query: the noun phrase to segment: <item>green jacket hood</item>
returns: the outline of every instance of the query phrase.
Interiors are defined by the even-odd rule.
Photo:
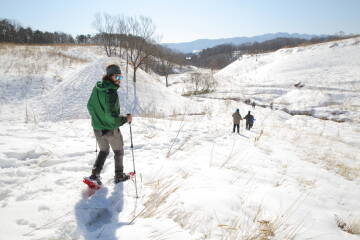
[[[100,81],[96,83],[96,88],[101,91],[105,91],[109,89],[114,89],[116,90],[120,87],[116,85],[112,82],[108,80],[102,80],[104,81]]]

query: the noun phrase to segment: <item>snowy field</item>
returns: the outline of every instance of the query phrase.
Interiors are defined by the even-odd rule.
[[[311,115],[316,117],[340,121],[354,121],[359,122],[360,104],[360,38],[353,38],[347,40],[293,48],[283,49],[271,53],[254,56],[245,56],[226,67],[216,74],[219,84],[216,98],[231,98],[250,99],[258,104],[269,107],[272,102],[275,108],[286,110],[290,112]]]
[[[292,49],[280,50],[272,54],[258,56],[258,60],[272,56],[271,63],[278,62],[279,69],[268,67],[269,75],[277,74],[276,90],[269,95],[263,92],[265,83],[255,74],[266,73],[265,69],[259,69],[255,59],[237,61],[217,74],[219,85],[215,93],[189,99],[180,96],[189,73],[170,76],[170,87],[166,89],[160,78],[140,72],[137,93],[138,99],[133,98],[131,85],[128,98],[125,83],[119,91],[123,111],[132,111],[136,113],[132,126],[139,198],[136,198],[134,182],[130,181],[115,186],[112,182],[114,168],[112,152],[108,157],[102,175],[104,188],[92,194],[81,181],[82,177],[88,176],[95,158],[95,141],[85,105],[92,87],[102,74],[102,70],[110,61],[122,64],[121,60],[104,58],[96,49],[86,48],[83,62],[73,62],[63,67],[55,66],[51,69],[43,59],[47,70],[37,74],[15,73],[1,69],[0,84],[4,93],[0,110],[0,239],[42,239],[79,239],[84,240],[147,239],[151,240],[170,239],[226,239],[263,240],[267,239],[322,240],[360,240],[360,125],[358,119],[358,92],[348,92],[349,104],[338,109],[346,112],[346,121],[331,121],[304,115],[291,115],[283,111],[259,107],[253,109],[239,101],[232,101],[227,98],[250,98],[264,102],[272,101],[281,109],[280,99],[287,97],[289,104],[296,110],[296,94],[291,95],[292,91],[316,91],[307,86],[326,86],[339,95],[339,86],[326,78],[307,78],[308,64],[312,66],[318,61],[325,65],[333,65],[326,74],[343,80],[342,89],[355,90],[346,84],[351,80],[358,87],[360,67],[344,60],[350,52],[353,59],[359,59],[358,45],[350,45],[352,39],[339,42],[338,46],[355,46],[352,51],[344,47],[335,51],[344,61],[341,66],[347,71],[339,72],[333,58],[328,57],[326,44],[310,46],[301,51]],[[237,107],[244,116],[250,109],[256,119],[253,130],[248,131],[241,128],[240,134],[233,134],[231,115]],[[125,171],[132,171],[129,126],[125,125],[121,127],[125,145]],[[50,75],[43,90],[41,80],[28,83],[26,92],[18,83],[31,77],[38,80]],[[249,83],[240,82],[236,72],[241,76],[249,65],[247,61],[253,61],[254,65],[248,71]],[[314,57],[301,59],[297,52],[307,52],[309,47],[314,51]],[[82,50],[68,48],[65,53],[80,59]],[[294,82],[300,78],[305,88],[292,90]],[[54,82],[54,71],[59,71],[62,81]],[[294,62],[294,69],[290,64],[282,67],[283,57],[289,63]],[[0,61],[5,62],[11,56],[2,54]],[[291,75],[294,80],[287,82],[285,75]],[[286,86],[280,95],[279,85]],[[313,110],[317,113],[320,105],[315,105]],[[331,112],[337,109],[336,104],[331,106]],[[355,107],[351,114],[348,106]],[[327,106],[324,115],[330,111]]]

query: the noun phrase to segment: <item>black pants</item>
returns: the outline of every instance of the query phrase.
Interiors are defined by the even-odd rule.
[[[239,133],[239,124],[234,124],[233,129],[234,134],[235,132],[235,128],[237,128],[237,133]]]
[[[248,122],[247,120],[246,125],[246,129],[249,130],[252,128],[253,124],[253,122]]]

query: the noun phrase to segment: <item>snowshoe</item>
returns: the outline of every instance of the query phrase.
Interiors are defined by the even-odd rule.
[[[136,175],[135,174],[134,172],[131,172],[127,174],[126,173],[122,173],[120,174],[115,176],[114,179],[114,183],[116,184],[120,182],[123,182],[128,180],[132,177]]]
[[[93,175],[89,177],[84,177],[83,180],[84,183],[87,184],[90,189],[94,189],[96,190],[101,188],[102,187],[102,183],[99,176],[95,176]]]

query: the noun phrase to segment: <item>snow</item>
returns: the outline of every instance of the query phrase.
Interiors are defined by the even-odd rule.
[[[3,111],[8,112],[14,108],[13,102],[22,101],[23,105],[16,103],[16,108],[21,107],[21,111],[13,112],[19,118],[24,118],[55,121],[69,119],[88,118],[86,106],[87,100],[96,82],[101,80],[107,65],[118,64],[125,74],[125,61],[116,57],[108,58],[98,53],[99,49],[94,47],[86,48],[82,52],[77,46],[72,49],[68,47],[51,49],[50,47],[36,47],[32,48],[28,46],[15,49],[10,47],[1,49],[4,55],[2,62],[6,63],[0,69],[3,75],[0,84],[2,91],[2,102],[8,103]],[[139,69],[137,73],[137,82],[136,97],[132,81],[133,70],[129,65],[129,73],[118,92],[120,100],[123,105],[121,109],[123,114],[130,113],[137,115],[143,115],[162,116],[183,113],[188,113],[184,105],[194,105],[194,114],[201,109],[196,107],[196,103],[183,97],[175,95],[159,82],[159,80]],[[22,63],[21,68],[16,66],[16,62],[21,62],[23,57],[31,53],[27,64]],[[40,69],[35,72],[32,71],[34,63]],[[164,100],[170,104],[163,104]]]
[[[132,85],[126,98],[126,80],[118,91],[122,104],[122,111],[133,111],[135,115],[132,126],[137,179],[138,199],[133,180],[114,185],[112,181],[114,172],[113,153],[109,155],[102,172],[103,188],[95,192],[88,190],[81,180],[89,175],[96,156],[95,140],[86,111],[86,102],[93,86],[101,77],[105,66],[114,62],[124,67],[122,59],[104,57],[93,47],[66,48],[66,53],[80,58],[82,51],[87,62],[74,62],[61,70],[61,82],[56,82],[53,77],[49,77],[47,88],[42,91],[40,81],[27,86],[28,91],[19,92],[18,84],[11,85],[10,77],[28,79],[28,75],[1,73],[0,84],[7,87],[1,104],[0,129],[0,239],[108,239],[288,239],[351,240],[360,239],[360,133],[357,104],[358,94],[353,87],[359,84],[359,67],[346,59],[349,53],[353,59],[359,58],[358,45],[353,44],[356,39],[284,50],[258,56],[258,63],[251,57],[236,62],[216,74],[220,84],[215,92],[197,97],[185,98],[180,95],[188,86],[189,73],[170,75],[170,88],[164,88],[164,79],[140,71],[138,76],[136,105]],[[231,115],[237,107],[243,117],[250,110],[256,118],[253,130],[245,130],[243,121],[240,134],[233,134]],[[126,173],[133,170],[129,128],[127,124],[120,128],[124,139],[124,163]],[[271,100],[278,109],[257,106],[253,110],[250,105],[227,99],[249,97],[265,104]],[[348,121],[332,121],[319,118],[335,111],[344,111]],[[309,66],[332,65],[327,72],[322,68],[315,71],[323,72],[324,78],[308,74]],[[291,110],[312,111],[315,117],[305,115],[291,115],[279,109],[285,106]],[[39,79],[45,76],[51,76],[57,67],[53,65],[53,69],[37,75]],[[298,81],[305,83],[304,89],[292,87]],[[329,49],[337,53],[338,59],[329,58]],[[261,77],[277,73],[266,83]],[[339,84],[333,83],[335,78],[344,80]],[[1,54],[1,61],[11,57]],[[337,64],[342,61],[343,73]],[[286,76],[292,76],[292,81],[286,81]],[[27,104],[29,116],[24,115]],[[337,100],[346,99],[346,105]],[[349,86],[348,76],[354,83]],[[241,77],[249,82],[240,82]],[[344,223],[343,231],[339,226]],[[313,54],[299,56],[309,52]]]
[[[226,67],[216,74],[219,84],[217,97],[238,97],[244,100],[251,99],[261,105],[268,106],[273,102],[275,107],[279,109],[286,109],[290,111],[306,111],[315,116],[340,121],[359,121],[360,85],[360,55],[359,38],[353,38],[336,43],[332,42],[320,44],[279,50],[275,52],[253,56],[245,56]],[[299,89],[293,86],[298,83],[305,86]],[[338,114],[333,114],[334,110],[343,110]]]

